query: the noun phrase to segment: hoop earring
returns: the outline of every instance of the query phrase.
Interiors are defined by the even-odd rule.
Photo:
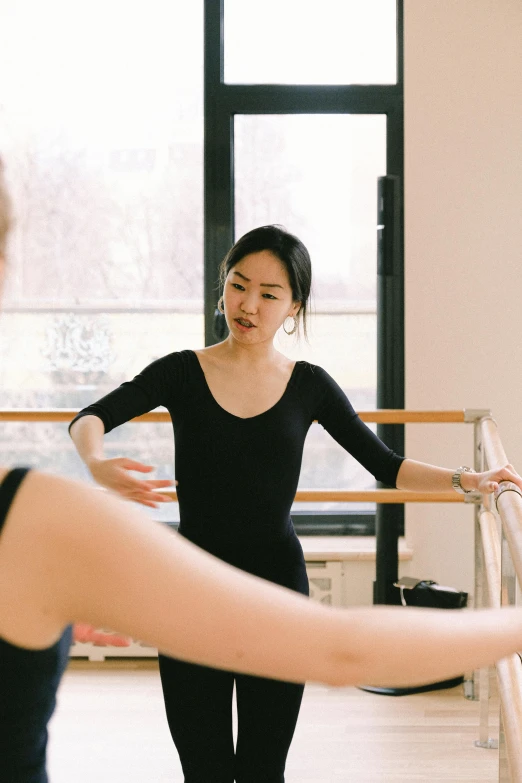
[[[283,323],[283,329],[286,334],[290,336],[296,332],[298,327],[298,320],[296,316],[288,316]],[[287,318],[291,318],[293,322],[293,326],[291,330],[289,332],[286,328],[286,321],[289,319]]]
[[[224,315],[225,313],[224,307],[223,304],[223,296],[221,296],[217,304],[217,308],[220,313]]]

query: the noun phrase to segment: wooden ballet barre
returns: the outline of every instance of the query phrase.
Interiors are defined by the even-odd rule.
[[[400,409],[383,409],[371,411],[359,411],[358,415],[364,422],[371,423],[393,424],[414,423],[462,423],[466,421],[466,412],[462,410],[436,411],[407,411]],[[23,409],[6,409],[0,410],[0,422],[70,422],[79,411],[75,409]],[[147,423],[162,423],[171,421],[170,414],[166,411],[153,411],[134,418],[132,422]]]
[[[75,409],[4,409],[0,410],[0,422],[43,422],[49,423],[70,422],[79,411]]]
[[[415,423],[462,423],[466,421],[464,410],[455,410],[439,411],[435,410],[423,411],[410,411],[399,409],[382,409],[375,411],[360,411],[358,414],[362,421],[376,423],[390,424]]]
[[[349,490],[303,490],[296,491],[295,502],[353,502],[400,503],[410,502],[421,503],[425,502],[446,503],[465,502],[465,496],[452,491],[446,492],[421,492],[393,489]]]
[[[506,748],[512,781],[522,781],[522,746],[520,742],[520,738],[522,731],[522,663],[518,655],[512,655],[500,661],[496,665],[497,675],[506,743]],[[496,520],[492,512],[485,510],[480,513],[480,528],[484,557],[485,571],[489,597],[489,603],[492,608],[501,608],[501,552]]]
[[[435,503],[462,503],[467,501],[470,496],[466,496],[452,492],[416,492],[404,490],[385,489],[363,490],[297,490],[295,497],[295,502],[351,502],[400,503],[413,502],[420,503],[424,502]],[[159,494],[170,496],[173,500],[177,500],[176,490],[158,490]],[[477,502],[481,496],[473,494],[473,502]]]
[[[414,502],[447,503],[478,502],[480,495],[460,495],[451,491],[442,493],[427,493],[387,489],[363,490],[327,490],[299,490],[295,497],[295,502],[369,502],[398,504]],[[433,411],[407,411],[400,409],[383,409],[371,411],[362,411],[358,414],[363,421],[377,423],[460,423],[468,421],[465,410]],[[78,412],[77,409],[0,409],[0,422],[70,422]],[[166,423],[172,421],[168,411],[153,411],[134,418],[132,422],[143,423]],[[162,493],[177,500],[176,491],[163,491]]]

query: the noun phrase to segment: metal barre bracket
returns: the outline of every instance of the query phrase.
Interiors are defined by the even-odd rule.
[[[478,422],[483,419],[493,419],[492,413],[490,409],[464,409],[464,421],[467,423]]]
[[[499,745],[498,744],[498,740],[489,737],[487,741],[482,741],[478,740],[474,741],[474,746],[476,747],[488,749],[498,749]]]
[[[522,497],[522,492],[520,488],[513,482],[505,480],[500,482],[498,488],[494,494],[496,507],[498,512],[498,499],[503,492],[509,491],[513,491]]]

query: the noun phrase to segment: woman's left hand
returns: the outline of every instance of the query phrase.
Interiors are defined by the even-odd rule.
[[[73,627],[73,641],[85,643],[90,642],[97,646],[106,646],[129,647],[132,640],[128,637],[111,632],[106,632],[100,629],[97,629],[90,625],[83,623],[76,623]]]
[[[522,478],[510,463],[500,468],[480,473],[474,474],[474,476],[476,486],[475,491],[484,494],[496,491],[501,481],[510,481],[517,485],[522,490]],[[466,474],[471,477],[473,474]]]

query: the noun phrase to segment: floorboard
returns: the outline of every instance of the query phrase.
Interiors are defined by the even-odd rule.
[[[498,780],[498,752],[475,747],[474,742],[478,737],[478,704],[464,699],[461,687],[402,697],[381,696],[353,688],[337,689],[310,684],[306,689],[300,718],[287,764],[286,783],[339,783],[344,780],[359,783],[406,783],[410,781],[429,781],[433,783],[492,783]],[[51,783],[182,783],[183,776],[167,730],[156,661],[128,661],[97,663],[72,661],[65,676],[59,696],[59,705],[50,728],[49,770]],[[497,699],[495,695],[491,698],[492,736],[498,737]]]

